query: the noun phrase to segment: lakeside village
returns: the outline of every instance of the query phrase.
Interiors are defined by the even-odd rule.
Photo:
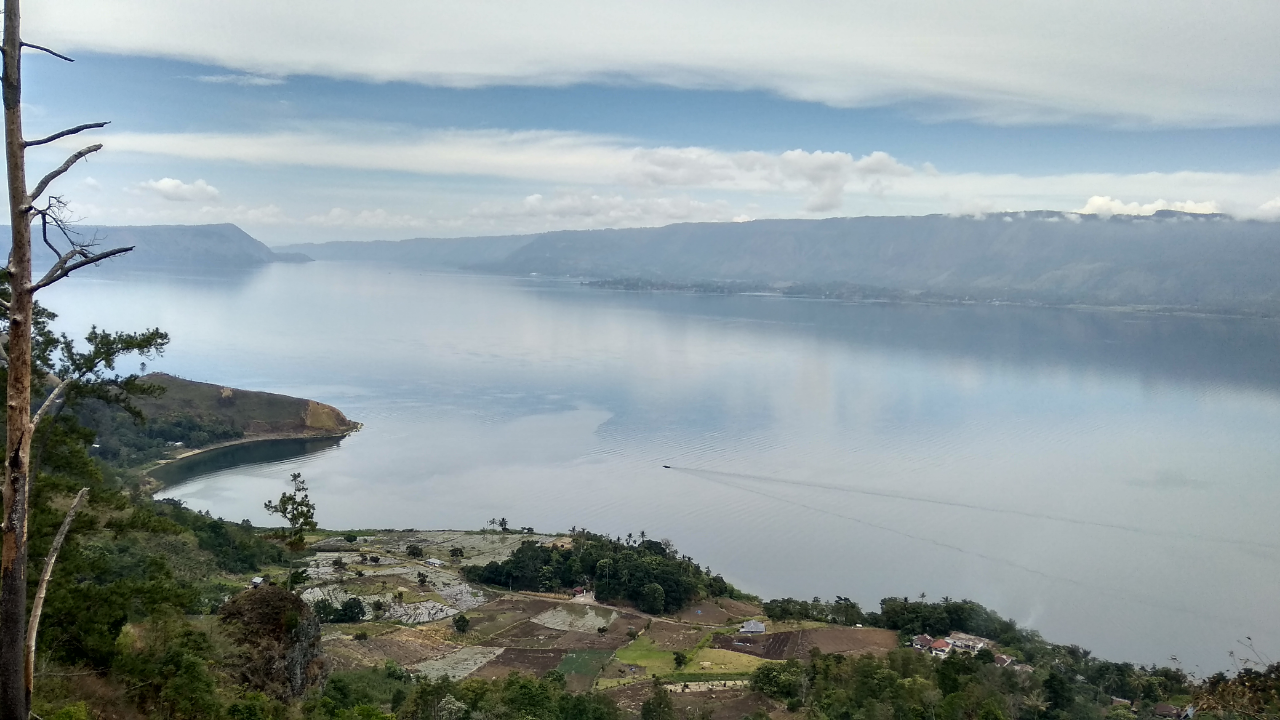
[[[921,633],[906,641],[899,631],[831,617],[807,619],[779,609],[778,602],[811,605],[803,601],[761,602],[728,589],[667,611],[660,601],[654,608],[620,599],[598,600],[595,583],[579,583],[570,588],[547,581],[547,566],[531,571],[543,577],[542,590],[520,589],[520,580],[497,572],[513,563],[556,550],[571,552],[575,536],[535,534],[531,528],[508,531],[384,531],[374,534],[312,536],[304,573],[291,573],[303,582],[295,589],[321,622],[320,646],[330,673],[362,672],[384,667],[399,667],[411,677],[460,682],[470,677],[495,682],[515,673],[562,677],[567,692],[604,692],[630,715],[650,697],[655,679],[687,702],[715,708],[714,717],[742,717],[760,707],[781,711],[784,706],[759,693],[758,670],[767,665],[780,666],[828,654],[891,661],[891,653],[910,652],[944,660],[956,656],[1015,673],[1033,686],[1037,669],[991,639],[958,631],[937,637]],[[1193,715],[1191,707],[1113,697],[1110,705],[1136,716],[1185,720]],[[276,585],[267,574],[255,574],[245,583],[255,588]]]

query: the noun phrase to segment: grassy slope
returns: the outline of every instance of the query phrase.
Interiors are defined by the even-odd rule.
[[[337,408],[314,401],[277,394],[228,388],[213,384],[191,381],[161,373],[154,373],[143,378],[148,382],[166,387],[166,392],[158,398],[145,398],[136,403],[150,419],[183,414],[191,415],[204,421],[218,421],[243,431],[246,437],[280,434],[299,435],[337,434],[354,430],[358,425],[348,420]]]

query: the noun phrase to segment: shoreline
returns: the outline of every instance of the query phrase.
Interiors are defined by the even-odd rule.
[[[163,468],[171,468],[176,464],[188,462],[207,454],[224,449],[266,443],[286,441],[328,440],[346,438],[363,428],[361,423],[355,423],[355,427],[344,431],[320,433],[275,433],[251,436],[214,444],[195,449],[190,449],[170,458],[155,461],[138,469],[145,484],[143,491],[152,496],[157,492],[189,482],[190,479],[172,483],[156,478],[152,473]]]
[[[926,298],[864,296],[843,298],[802,293],[790,294],[780,291],[763,290],[699,289],[694,282],[685,287],[622,287],[613,280],[585,280],[578,278],[551,278],[547,279],[575,282],[588,289],[637,294],[641,293],[718,296],[743,296],[792,300],[821,301],[857,305],[907,305],[942,307],[971,307],[975,306],[1008,307],[1132,314],[1213,319],[1251,320],[1271,322],[1280,321],[1280,313],[1230,311],[1226,310],[1219,311],[1155,305],[1100,305],[1076,303],[1055,303],[1031,300],[989,299],[973,299],[946,297]]]

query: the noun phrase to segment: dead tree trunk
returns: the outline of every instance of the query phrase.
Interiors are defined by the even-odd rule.
[[[21,110],[21,48],[18,0],[5,0],[2,89],[12,245],[7,272],[10,288],[7,400],[7,432],[3,484],[3,542],[0,563],[0,720],[28,720],[31,688],[26,685],[25,663],[27,530],[29,476],[32,315],[34,299],[30,289],[32,278],[31,223],[25,171]]]
[[[0,720],[28,720],[33,675],[26,649],[27,621],[26,612],[28,545],[27,526],[31,480],[30,455],[32,438],[39,418],[31,417],[32,337],[34,294],[80,268],[132,249],[125,248],[94,254],[87,243],[74,241],[60,213],[65,206],[60,198],[50,197],[43,208],[34,205],[51,183],[86,156],[100,149],[101,145],[89,146],[71,155],[62,165],[45,175],[30,192],[27,187],[24,149],[105,125],[101,122],[82,125],[33,141],[24,141],[21,111],[21,51],[25,47],[47,52],[64,60],[71,60],[49,49],[21,41],[19,0],[4,0],[3,49],[3,71],[0,80],[3,102],[5,147],[12,244],[5,273],[12,296],[4,305],[9,315],[6,448],[0,490],[4,502],[0,528]],[[32,282],[32,222],[38,217],[42,223],[42,240],[59,258],[39,281]],[[48,237],[49,224],[60,230],[71,249],[62,253]]]

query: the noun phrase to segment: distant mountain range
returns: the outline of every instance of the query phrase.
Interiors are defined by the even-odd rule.
[[[77,239],[96,241],[98,251],[124,246],[135,246],[134,250],[125,257],[104,262],[102,267],[110,270],[165,269],[202,270],[212,271],[253,267],[276,262],[310,262],[311,258],[299,253],[277,253],[233,224],[210,225],[112,226],[76,226]],[[53,253],[41,242],[37,225],[33,242],[37,270],[46,267],[54,261]],[[50,237],[60,249],[67,249],[66,241],[51,232]]]
[[[1148,217],[1116,216],[1111,218],[1046,211],[992,214],[981,218],[943,216],[838,218],[822,220],[764,220],[740,223],[688,223],[655,228],[553,232],[516,236],[306,244],[271,249],[234,225],[77,227],[83,238],[97,238],[101,248],[136,245],[128,258],[103,263],[108,270],[226,271],[282,262],[334,261],[391,263],[403,266],[509,274],[627,281],[618,287],[672,287],[691,283],[716,291],[715,283],[743,283],[829,297],[873,297],[1025,302],[1061,305],[1138,306],[1217,313],[1280,315],[1280,223],[1235,220],[1229,217],[1164,211]],[[37,267],[52,263],[52,254],[37,240]]]
[[[746,281],[785,285],[837,283],[978,300],[1109,306],[1143,306],[1211,312],[1280,315],[1280,223],[1235,220],[1229,217],[1164,211],[1148,217],[1117,216],[1109,218],[1047,211],[991,214],[984,217],[877,217],[682,224],[656,228],[552,232],[534,235],[367,243],[347,242],[285,246],[282,250],[302,252],[318,260],[391,262],[402,265],[513,274],[600,279],[633,278],[671,282]]]

